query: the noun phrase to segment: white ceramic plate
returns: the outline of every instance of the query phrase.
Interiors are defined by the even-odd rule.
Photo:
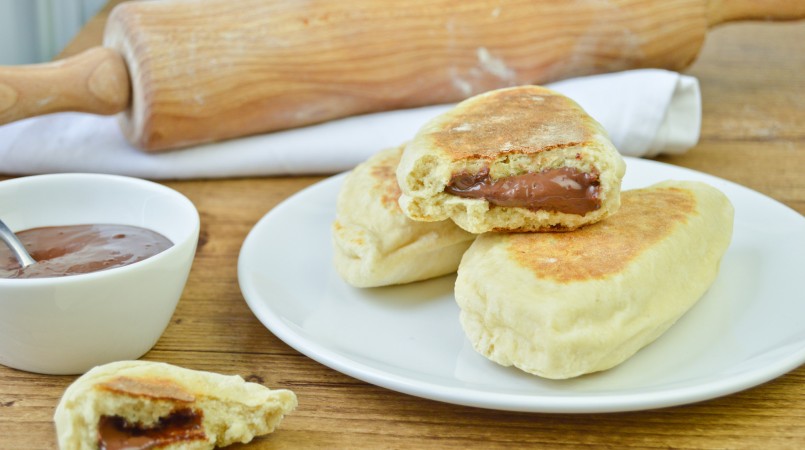
[[[724,258],[717,279],[703,298],[668,332],[615,369],[570,380],[551,381],[493,363],[475,352],[464,336],[452,292],[455,275],[393,288],[356,289],[344,283],[333,269],[330,226],[335,216],[335,202],[344,174],[327,179],[292,196],[261,219],[244,242],[239,259],[239,283],[245,299],[256,316],[274,334],[300,352],[325,365],[366,382],[413,395],[446,402],[495,409],[540,412],[604,412],[649,409],[706,400],[752,387],[792,370],[805,362],[805,217],[771,199],[739,185],[701,173],[647,160],[627,158],[626,189],[646,186],[665,179],[687,179],[707,182],[728,194],[736,209],[733,241]]]

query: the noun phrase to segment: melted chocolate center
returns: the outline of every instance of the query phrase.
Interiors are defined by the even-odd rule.
[[[574,168],[563,167],[556,169],[550,169],[537,173],[529,173],[492,180],[489,175],[489,169],[485,168],[476,174],[461,173],[454,176],[445,189],[447,193],[461,197],[483,199],[496,206],[527,208],[533,210],[544,210],[581,215],[600,208],[600,185],[597,174],[582,172]]]

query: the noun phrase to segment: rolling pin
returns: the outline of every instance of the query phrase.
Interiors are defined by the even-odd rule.
[[[103,45],[67,59],[43,64],[0,68],[0,123],[58,111],[80,111],[101,114],[119,113],[122,131],[133,144],[147,151],[161,151],[212,141],[297,127],[352,115],[457,101],[490,89],[523,84],[541,84],[568,77],[646,67],[682,70],[696,58],[709,27],[728,21],[750,19],[796,19],[805,17],[805,2],[785,0],[399,0],[392,2],[373,0],[332,1],[328,0],[166,0],[122,3],[111,12],[105,29]]]

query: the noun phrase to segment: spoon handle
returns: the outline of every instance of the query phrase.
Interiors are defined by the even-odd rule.
[[[14,254],[22,267],[24,268],[33,264],[36,262],[30,255],[14,233],[10,230],[4,222],[0,219],[0,237],[8,246]]]

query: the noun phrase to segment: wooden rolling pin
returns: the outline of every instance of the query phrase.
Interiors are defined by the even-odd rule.
[[[392,2],[373,0],[332,1],[328,0],[169,0],[122,3],[111,12],[105,31],[104,45],[67,59],[39,65],[0,68],[0,123],[52,112],[73,110],[103,114],[121,113],[121,125],[128,138],[143,150],[156,151],[311,124],[351,115],[456,101],[493,88],[530,83],[540,84],[567,77],[645,67],[682,70],[696,58],[709,27],[727,21],[749,19],[795,19],[805,17],[805,2],[786,0],[399,0]]]

